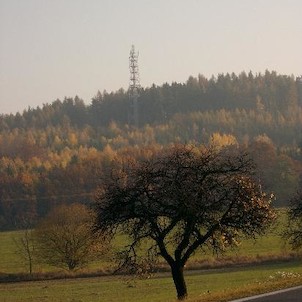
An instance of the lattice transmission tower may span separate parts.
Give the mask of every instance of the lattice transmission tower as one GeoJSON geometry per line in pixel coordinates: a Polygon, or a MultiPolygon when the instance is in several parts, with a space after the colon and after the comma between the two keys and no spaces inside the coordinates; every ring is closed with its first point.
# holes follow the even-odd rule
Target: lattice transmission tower
{"type": "Polygon", "coordinates": [[[139,69],[138,66],[138,57],[139,53],[135,52],[135,48],[133,44],[130,51],[129,60],[130,77],[129,88],[129,94],[130,102],[131,106],[129,116],[129,123],[134,126],[138,127],[139,123],[138,101],[140,89],[139,69]]]}

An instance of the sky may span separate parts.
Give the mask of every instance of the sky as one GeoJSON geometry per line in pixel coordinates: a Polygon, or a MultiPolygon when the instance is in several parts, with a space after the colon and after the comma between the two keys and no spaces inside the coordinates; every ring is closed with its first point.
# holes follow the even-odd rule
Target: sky
{"type": "Polygon", "coordinates": [[[89,104],[98,91],[116,91],[121,88],[127,89],[129,84],[129,54],[132,44],[139,53],[139,68],[141,85],[145,87],[166,83],[179,82],[184,83],[190,75],[195,76],[202,74],[207,77],[215,76],[221,73],[234,72],[238,74],[242,71],[257,73],[267,70],[282,74],[298,76],[302,75],[302,0],[296,0],[58,0],[0,0],[0,114],[22,112],[30,107],[35,108],[65,97],[73,97],[77,95],[89,104]]]}

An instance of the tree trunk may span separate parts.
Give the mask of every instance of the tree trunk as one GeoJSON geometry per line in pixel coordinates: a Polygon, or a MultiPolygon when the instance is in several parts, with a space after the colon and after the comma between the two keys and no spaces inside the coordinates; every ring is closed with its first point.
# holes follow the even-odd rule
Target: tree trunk
{"type": "Polygon", "coordinates": [[[177,263],[176,263],[171,266],[171,270],[174,283],[176,288],[178,301],[179,300],[183,300],[186,299],[187,295],[187,289],[186,284],[184,279],[183,270],[183,266],[182,266],[177,263]]]}
{"type": "Polygon", "coordinates": [[[31,276],[32,274],[32,259],[30,255],[29,260],[29,272],[31,276]]]}

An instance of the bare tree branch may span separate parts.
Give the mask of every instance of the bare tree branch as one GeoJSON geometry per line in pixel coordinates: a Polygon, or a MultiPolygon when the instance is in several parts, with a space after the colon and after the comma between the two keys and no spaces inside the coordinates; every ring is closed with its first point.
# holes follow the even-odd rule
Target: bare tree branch
{"type": "Polygon", "coordinates": [[[214,149],[180,145],[166,149],[152,158],[145,161],[136,163],[127,170],[113,172],[115,179],[109,178],[104,181],[97,197],[96,208],[97,215],[96,228],[105,231],[111,230],[119,226],[124,233],[128,234],[132,242],[130,251],[135,261],[134,250],[138,248],[140,240],[150,238],[156,244],[159,253],[170,265],[179,299],[187,295],[183,272],[184,265],[197,249],[206,245],[214,251],[219,251],[230,245],[234,244],[239,235],[252,237],[262,234],[274,218],[274,214],[270,207],[272,196],[265,195],[253,179],[253,164],[247,154],[241,152],[237,149],[225,149],[218,151],[214,149]]]}

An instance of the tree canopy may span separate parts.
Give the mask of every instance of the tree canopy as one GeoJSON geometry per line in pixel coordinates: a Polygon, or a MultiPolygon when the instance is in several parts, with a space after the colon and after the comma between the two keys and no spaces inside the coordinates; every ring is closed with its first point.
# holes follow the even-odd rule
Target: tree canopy
{"type": "Polygon", "coordinates": [[[83,267],[93,260],[97,259],[107,248],[105,237],[99,232],[92,232],[93,213],[81,204],[74,204],[70,205],[61,205],[53,209],[38,225],[34,231],[34,237],[37,244],[36,252],[39,256],[40,260],[52,266],[70,270],[75,270],[83,267]]]}
{"type": "Polygon", "coordinates": [[[92,202],[100,178],[109,167],[114,157],[144,157],[148,153],[173,143],[212,144],[218,146],[233,144],[247,147],[258,167],[257,175],[261,180],[264,189],[275,193],[277,206],[287,206],[291,195],[296,191],[302,169],[302,84],[292,76],[267,71],[262,74],[245,73],[235,74],[221,74],[208,78],[201,75],[191,77],[184,83],[174,83],[142,88],[138,100],[139,128],[129,124],[128,117],[131,106],[127,91],[121,89],[115,92],[98,92],[89,105],[78,96],[55,101],[37,108],[29,108],[21,113],[0,115],[0,230],[22,228],[20,221],[29,220],[36,222],[58,204],[77,202],[88,204],[92,202]]]}
{"type": "Polygon", "coordinates": [[[290,207],[288,211],[288,225],[283,235],[285,239],[291,246],[294,250],[298,250],[301,249],[302,245],[302,192],[300,189],[291,199],[290,203],[290,207]]]}
{"type": "Polygon", "coordinates": [[[261,186],[255,181],[252,174],[253,164],[249,157],[235,148],[225,148],[219,151],[212,148],[197,148],[193,146],[179,145],[164,149],[148,159],[113,171],[110,178],[104,178],[98,194],[96,206],[97,218],[96,227],[103,232],[121,232],[128,235],[131,243],[123,249],[124,263],[132,265],[140,260],[138,249],[141,242],[147,238],[152,240],[147,252],[150,259],[160,255],[170,266],[178,298],[183,299],[188,295],[183,274],[184,265],[198,248],[208,248],[217,252],[235,244],[241,236],[255,237],[264,233],[266,229],[274,218],[274,214],[271,208],[272,195],[267,195],[261,190],[261,186]]]}

